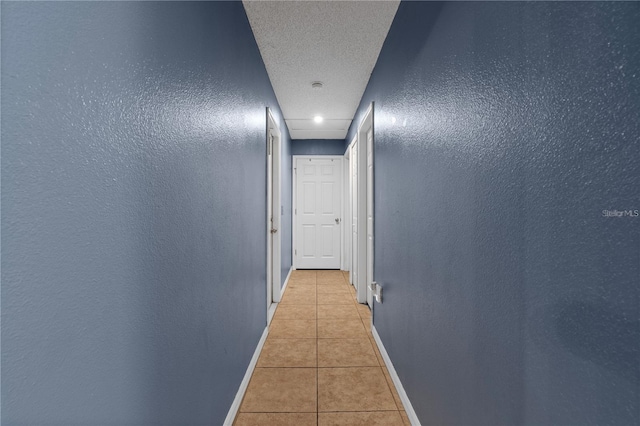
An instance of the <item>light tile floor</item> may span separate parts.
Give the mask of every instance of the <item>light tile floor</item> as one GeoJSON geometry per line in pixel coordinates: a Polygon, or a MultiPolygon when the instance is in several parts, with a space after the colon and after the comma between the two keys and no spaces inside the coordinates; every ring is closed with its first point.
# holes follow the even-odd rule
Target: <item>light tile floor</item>
{"type": "Polygon", "coordinates": [[[301,270],[293,272],[286,290],[273,318],[268,336],[235,421],[235,426],[288,426],[368,425],[402,426],[410,423],[371,333],[371,314],[369,308],[356,302],[354,288],[348,282],[348,273],[330,270],[301,270]]]}

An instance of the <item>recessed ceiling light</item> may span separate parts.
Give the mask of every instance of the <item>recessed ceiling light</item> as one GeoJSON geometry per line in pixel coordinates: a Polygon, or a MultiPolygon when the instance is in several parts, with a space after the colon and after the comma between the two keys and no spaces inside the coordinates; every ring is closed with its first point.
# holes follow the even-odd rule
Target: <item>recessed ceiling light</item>
{"type": "Polygon", "coordinates": [[[318,124],[323,122],[323,120],[324,120],[322,116],[316,115],[313,119],[315,123],[319,123],[318,124]]]}
{"type": "Polygon", "coordinates": [[[312,88],[315,89],[321,89],[323,87],[323,83],[320,81],[315,81],[311,83],[312,88]]]}

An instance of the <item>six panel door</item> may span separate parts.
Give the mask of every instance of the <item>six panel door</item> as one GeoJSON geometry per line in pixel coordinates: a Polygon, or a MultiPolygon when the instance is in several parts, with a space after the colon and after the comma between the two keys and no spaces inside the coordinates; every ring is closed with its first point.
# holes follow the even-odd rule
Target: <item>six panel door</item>
{"type": "Polygon", "coordinates": [[[294,166],[296,175],[296,206],[294,206],[296,218],[296,241],[294,255],[296,259],[296,269],[340,269],[341,251],[341,228],[340,224],[342,211],[341,205],[342,195],[342,163],[340,159],[319,159],[297,158],[294,166]]]}

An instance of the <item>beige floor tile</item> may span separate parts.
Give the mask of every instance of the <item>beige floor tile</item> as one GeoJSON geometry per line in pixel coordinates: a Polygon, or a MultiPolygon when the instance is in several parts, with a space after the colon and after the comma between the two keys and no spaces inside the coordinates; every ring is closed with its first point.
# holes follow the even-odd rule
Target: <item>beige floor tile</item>
{"type": "Polygon", "coordinates": [[[255,368],[239,412],[317,412],[317,384],[316,373],[317,369],[313,368],[255,368]]]}
{"type": "Polygon", "coordinates": [[[356,306],[356,307],[358,310],[359,315],[364,318],[370,318],[371,316],[371,311],[368,305],[364,304],[359,304],[359,302],[356,306]]]}
{"type": "Polygon", "coordinates": [[[317,305],[317,319],[334,319],[341,318],[356,319],[360,319],[357,310],[353,304],[343,305],[317,305]]]}
{"type": "Polygon", "coordinates": [[[317,270],[316,275],[318,279],[325,279],[338,278],[342,279],[343,278],[343,274],[341,270],[317,270]]]}
{"type": "Polygon", "coordinates": [[[403,421],[403,424],[406,426],[411,426],[411,423],[406,412],[404,411],[400,411],[400,414],[403,421]]]}
{"type": "Polygon", "coordinates": [[[234,426],[317,426],[317,413],[240,413],[238,416],[234,426]]]}
{"type": "Polygon", "coordinates": [[[397,408],[382,371],[380,367],[352,367],[348,368],[318,368],[318,412],[337,411],[374,411],[397,410],[397,408]]]}
{"type": "Polygon", "coordinates": [[[276,339],[270,337],[266,340],[256,367],[317,367],[317,355],[316,351],[317,347],[316,339],[276,339]]]}
{"type": "Polygon", "coordinates": [[[274,317],[276,319],[316,319],[317,315],[317,306],[314,304],[305,305],[291,304],[279,304],[274,317]]]}
{"type": "Polygon", "coordinates": [[[371,333],[371,319],[369,318],[363,318],[361,319],[367,333],[371,333]]]}
{"type": "Polygon", "coordinates": [[[385,366],[385,363],[383,358],[378,348],[374,338],[371,336],[370,335],[370,340],[374,349],[374,353],[375,353],[378,360],[381,366],[385,366]]]}
{"type": "Polygon", "coordinates": [[[291,278],[313,278],[315,279],[317,275],[317,271],[315,270],[308,270],[301,269],[297,270],[293,270],[291,274],[291,278]]]}
{"type": "Polygon", "coordinates": [[[273,319],[269,328],[269,337],[274,339],[285,338],[316,338],[316,320],[291,320],[273,319]]]}
{"type": "Polygon", "coordinates": [[[318,339],[317,347],[318,359],[318,367],[340,367],[363,366],[379,366],[379,364],[369,339],[318,339]]]}
{"type": "Polygon", "coordinates": [[[323,413],[318,413],[318,426],[403,426],[403,421],[398,411],[378,411],[374,412],[345,412],[323,413]]]}
{"type": "Polygon", "coordinates": [[[289,279],[289,283],[287,285],[287,289],[291,286],[295,285],[299,286],[312,285],[316,285],[316,280],[315,276],[310,276],[308,277],[300,277],[296,278],[292,277],[289,279]]]}
{"type": "Polygon", "coordinates": [[[330,293],[343,294],[350,294],[349,290],[347,286],[343,284],[322,284],[316,286],[317,292],[318,294],[322,293],[326,294],[330,293]]]}
{"type": "Polygon", "coordinates": [[[331,293],[318,293],[317,298],[317,304],[353,304],[354,302],[353,298],[346,293],[333,294],[331,293]]]}
{"type": "Polygon", "coordinates": [[[316,286],[315,282],[313,282],[305,280],[299,280],[295,281],[291,280],[290,281],[287,285],[285,292],[288,290],[292,289],[297,290],[312,289],[316,286]]]}
{"type": "Polygon", "coordinates": [[[394,400],[398,409],[400,410],[404,410],[404,407],[401,400],[386,366],[382,366],[383,373],[392,393],[394,400]]]}
{"type": "Polygon", "coordinates": [[[318,286],[323,286],[338,285],[345,286],[348,284],[347,283],[344,279],[340,278],[336,278],[336,279],[331,278],[329,279],[323,279],[325,280],[318,279],[318,286]]]}
{"type": "Polygon", "coordinates": [[[336,275],[328,275],[324,276],[320,275],[316,279],[318,282],[318,284],[346,284],[347,282],[342,275],[343,274],[338,274],[336,275]]]}
{"type": "Polygon", "coordinates": [[[316,294],[315,287],[313,291],[292,291],[288,289],[285,292],[280,303],[281,304],[295,304],[299,305],[306,304],[316,304],[316,294]]]}
{"type": "Polygon", "coordinates": [[[315,294],[316,292],[316,287],[318,286],[312,285],[295,285],[291,287],[292,288],[287,287],[284,294],[287,295],[302,295],[315,294]]]}
{"type": "Polygon", "coordinates": [[[318,322],[318,338],[367,338],[366,332],[360,320],[350,319],[320,319],[318,322]]]}

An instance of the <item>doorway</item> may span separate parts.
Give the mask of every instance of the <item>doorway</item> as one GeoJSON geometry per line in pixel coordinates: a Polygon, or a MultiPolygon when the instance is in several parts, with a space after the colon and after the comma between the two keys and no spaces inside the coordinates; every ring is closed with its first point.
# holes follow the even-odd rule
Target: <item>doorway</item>
{"type": "Polygon", "coordinates": [[[267,326],[271,321],[278,303],[281,299],[281,234],[280,230],[281,218],[281,131],[269,108],[267,108],[267,139],[266,143],[267,159],[267,326]]]}
{"type": "Polygon", "coordinates": [[[342,204],[343,194],[343,156],[293,156],[293,187],[293,261],[295,269],[340,269],[341,263],[342,204]]]}
{"type": "Polygon", "coordinates": [[[357,156],[358,147],[357,134],[352,141],[349,148],[350,174],[350,206],[351,226],[350,230],[351,254],[350,282],[357,290],[358,286],[358,234],[358,179],[357,168],[358,154],[357,156]]]}
{"type": "Polygon", "coordinates": [[[353,283],[356,288],[356,296],[359,303],[367,304],[373,310],[373,293],[370,287],[374,280],[374,176],[373,172],[374,162],[374,104],[372,103],[365,114],[350,148],[350,152],[352,191],[351,207],[352,215],[352,273],[353,283]]]}

